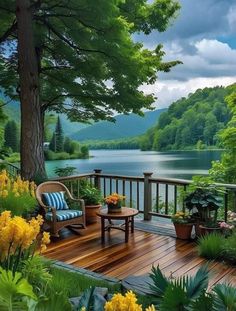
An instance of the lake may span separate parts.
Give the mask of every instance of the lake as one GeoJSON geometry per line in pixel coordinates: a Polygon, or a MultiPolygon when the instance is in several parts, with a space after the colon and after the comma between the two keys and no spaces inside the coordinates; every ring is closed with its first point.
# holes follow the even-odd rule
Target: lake
{"type": "Polygon", "coordinates": [[[50,177],[55,176],[54,169],[58,167],[62,168],[68,166],[72,166],[77,168],[79,173],[87,173],[91,172],[95,169],[102,169],[104,173],[111,174],[135,176],[142,176],[143,172],[153,172],[153,177],[163,177],[172,178],[191,179],[192,175],[208,174],[208,170],[211,166],[211,161],[220,159],[221,151],[217,150],[207,151],[188,151],[166,152],[147,151],[143,152],[139,150],[91,150],[90,152],[91,158],[87,159],[70,160],[48,161],[46,163],[47,172],[50,177]]]}

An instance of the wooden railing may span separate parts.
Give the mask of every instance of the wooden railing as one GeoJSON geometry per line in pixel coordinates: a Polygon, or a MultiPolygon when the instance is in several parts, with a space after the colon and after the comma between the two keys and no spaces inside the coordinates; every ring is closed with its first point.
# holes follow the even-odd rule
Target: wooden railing
{"type": "MultiPolygon", "coordinates": [[[[145,172],[141,177],[106,174],[103,174],[102,171],[97,169],[92,173],[78,175],[66,177],[60,177],[53,179],[66,184],[70,190],[75,196],[79,196],[80,190],[81,180],[85,179],[100,189],[104,197],[114,192],[117,192],[127,197],[125,202],[126,206],[134,207],[139,210],[140,213],[143,213],[145,220],[151,220],[152,216],[169,217],[177,211],[185,211],[185,206],[183,202],[180,198],[180,192],[187,189],[191,182],[190,180],[177,179],[171,178],[153,178],[151,172],[145,172]]],[[[218,184],[226,189],[224,196],[224,213],[223,217],[226,222],[227,218],[227,214],[229,206],[229,195],[231,204],[234,204],[233,208],[236,210],[236,185],[232,184],[218,184]]]]}

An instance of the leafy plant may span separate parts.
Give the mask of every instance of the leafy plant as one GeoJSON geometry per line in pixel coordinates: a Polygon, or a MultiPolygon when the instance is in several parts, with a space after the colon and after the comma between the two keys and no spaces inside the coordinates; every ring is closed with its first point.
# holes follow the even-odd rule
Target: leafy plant
{"type": "Polygon", "coordinates": [[[227,285],[223,284],[219,284],[214,287],[213,292],[216,294],[214,298],[213,305],[213,310],[215,311],[224,310],[231,311],[235,311],[236,309],[236,291],[234,287],[227,285]]]}
{"type": "Polygon", "coordinates": [[[208,259],[219,259],[223,254],[225,240],[224,236],[221,235],[216,233],[212,233],[201,237],[198,241],[198,251],[199,255],[208,259]]]}
{"type": "Polygon", "coordinates": [[[192,221],[192,219],[188,213],[182,212],[177,212],[177,213],[171,216],[171,219],[173,223],[184,224],[191,223],[192,221]]]}
{"type": "Polygon", "coordinates": [[[27,279],[27,280],[33,287],[35,292],[42,295],[46,291],[47,287],[47,286],[52,279],[52,275],[50,273],[50,268],[52,264],[52,262],[38,255],[36,255],[32,257],[25,260],[21,263],[21,270],[23,277],[27,279]]]}
{"type": "Polygon", "coordinates": [[[195,277],[191,277],[185,276],[175,279],[169,279],[164,276],[159,268],[152,267],[152,271],[150,275],[151,279],[153,280],[153,284],[150,285],[151,290],[153,291],[153,295],[157,298],[157,303],[159,310],[164,311],[168,310],[169,311],[182,310],[180,311],[189,310],[193,306],[202,295],[205,295],[207,289],[208,283],[208,270],[206,265],[200,268],[196,273],[195,277]]]}
{"type": "Polygon", "coordinates": [[[77,173],[77,171],[76,167],[69,166],[65,166],[67,167],[61,168],[56,167],[54,170],[55,174],[59,176],[60,177],[64,177],[73,175],[77,173]]]}
{"type": "Polygon", "coordinates": [[[217,223],[218,209],[223,206],[223,195],[225,192],[223,188],[216,185],[214,183],[210,178],[201,176],[194,176],[193,181],[187,189],[183,194],[185,204],[188,209],[192,214],[192,216],[198,218],[199,222],[210,223],[214,226],[217,223]]]}
{"type": "Polygon", "coordinates": [[[80,302],[78,306],[78,311],[85,309],[87,311],[102,311],[104,310],[104,306],[106,302],[105,298],[102,296],[94,292],[95,288],[93,286],[85,291],[81,297],[80,302]]]}
{"type": "Polygon", "coordinates": [[[24,298],[30,298],[36,301],[37,299],[33,291],[32,287],[25,278],[22,278],[22,274],[18,272],[14,274],[10,271],[3,270],[0,266],[0,310],[12,311],[15,310],[29,310],[27,304],[27,300],[24,300],[24,298]]]}
{"type": "Polygon", "coordinates": [[[101,191],[95,187],[91,185],[87,182],[80,188],[80,198],[84,200],[85,201],[85,205],[97,205],[101,203],[103,199],[102,194],[101,196],[101,191]]]}
{"type": "Polygon", "coordinates": [[[228,261],[229,261],[234,264],[236,263],[236,232],[235,232],[226,239],[225,240],[223,246],[223,257],[228,261]]]}

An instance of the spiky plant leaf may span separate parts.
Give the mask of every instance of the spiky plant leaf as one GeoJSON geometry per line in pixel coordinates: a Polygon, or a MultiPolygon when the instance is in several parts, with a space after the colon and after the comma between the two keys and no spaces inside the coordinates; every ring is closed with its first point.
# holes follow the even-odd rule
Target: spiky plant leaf
{"type": "Polygon", "coordinates": [[[153,284],[150,284],[150,289],[154,292],[156,296],[161,297],[164,295],[165,291],[170,283],[166,277],[164,276],[159,268],[159,267],[160,266],[156,267],[153,266],[151,270],[150,276],[151,280],[152,278],[153,284]]]}
{"type": "Polygon", "coordinates": [[[190,304],[190,306],[189,310],[194,311],[211,311],[213,306],[213,298],[212,294],[202,293],[200,297],[196,300],[190,304]]]}
{"type": "Polygon", "coordinates": [[[213,302],[214,309],[212,310],[219,311],[235,311],[236,309],[236,292],[235,288],[229,285],[223,284],[217,284],[213,289],[213,291],[216,295],[214,299],[214,304],[213,302]]]}
{"type": "Polygon", "coordinates": [[[182,288],[178,286],[174,286],[173,284],[170,284],[165,291],[162,302],[161,303],[159,306],[159,310],[162,311],[181,311],[188,310],[187,307],[189,303],[188,297],[182,288]]]}
{"type": "Polygon", "coordinates": [[[187,297],[190,299],[197,299],[202,293],[204,291],[207,289],[208,285],[209,276],[208,265],[203,265],[197,272],[194,278],[188,278],[188,280],[186,288],[187,297]]]}

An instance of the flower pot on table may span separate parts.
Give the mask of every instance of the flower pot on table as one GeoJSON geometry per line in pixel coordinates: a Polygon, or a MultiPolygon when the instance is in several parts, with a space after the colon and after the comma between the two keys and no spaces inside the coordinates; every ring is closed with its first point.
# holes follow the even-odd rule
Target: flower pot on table
{"type": "Polygon", "coordinates": [[[110,203],[108,204],[107,205],[108,209],[108,213],[120,213],[122,211],[121,207],[121,203],[115,204],[110,203]]]}

